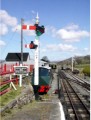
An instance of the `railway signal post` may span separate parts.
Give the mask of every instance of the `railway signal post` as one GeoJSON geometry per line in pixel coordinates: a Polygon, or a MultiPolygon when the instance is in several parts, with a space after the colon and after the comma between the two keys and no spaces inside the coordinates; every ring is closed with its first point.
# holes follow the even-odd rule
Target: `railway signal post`
{"type": "MultiPolygon", "coordinates": [[[[35,44],[38,46],[35,48],[35,67],[34,70],[35,68],[34,77],[34,85],[39,85],[39,37],[36,32],[35,44]]],[[[36,21],[35,25],[38,26],[39,22],[39,18],[37,13],[36,20],[36,21]]]]}
{"type": "Polygon", "coordinates": [[[39,84],[39,36],[41,36],[44,32],[44,26],[39,26],[39,18],[38,13],[37,13],[35,25],[36,27],[36,34],[35,41],[34,42],[36,46],[37,44],[37,47],[35,49],[35,62],[34,75],[34,83],[33,88],[34,86],[35,99],[38,100],[39,98],[38,92],[39,84]]]}
{"type": "Polygon", "coordinates": [[[37,94],[38,93],[39,83],[39,36],[41,36],[44,32],[45,29],[43,25],[41,26],[39,26],[39,18],[38,13],[37,13],[35,25],[33,26],[31,26],[23,25],[22,28],[23,29],[35,30],[36,36],[35,37],[35,41],[33,42],[32,40],[30,44],[24,46],[30,48],[31,49],[35,49],[35,59],[34,72],[34,81],[33,86],[35,89],[34,90],[36,91],[33,91],[37,94]]]}

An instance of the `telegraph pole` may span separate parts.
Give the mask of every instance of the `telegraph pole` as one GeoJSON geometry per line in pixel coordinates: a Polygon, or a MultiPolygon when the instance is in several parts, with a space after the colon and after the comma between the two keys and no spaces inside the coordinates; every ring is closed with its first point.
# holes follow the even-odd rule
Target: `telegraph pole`
{"type": "Polygon", "coordinates": [[[21,18],[21,63],[23,66],[23,33],[22,26],[24,21],[25,20],[21,18]]]}
{"type": "Polygon", "coordinates": [[[73,71],[73,56],[72,58],[72,73],[73,71]]]}
{"type": "MultiPolygon", "coordinates": [[[[22,68],[23,64],[23,32],[22,27],[24,19],[21,18],[21,60],[20,65],[22,68]]],[[[20,79],[19,82],[21,88],[22,86],[22,74],[20,74],[20,79]]]]}

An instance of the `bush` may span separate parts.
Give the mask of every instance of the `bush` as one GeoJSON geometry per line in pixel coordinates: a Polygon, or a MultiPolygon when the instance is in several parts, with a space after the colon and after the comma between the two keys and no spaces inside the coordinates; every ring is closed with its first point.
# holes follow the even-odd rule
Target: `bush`
{"type": "Polygon", "coordinates": [[[79,74],[79,70],[75,70],[77,69],[73,70],[73,72],[71,73],[75,74],[79,74]]]}
{"type": "Polygon", "coordinates": [[[90,66],[88,66],[84,68],[83,71],[84,75],[89,76],[90,76],[90,66]]]}

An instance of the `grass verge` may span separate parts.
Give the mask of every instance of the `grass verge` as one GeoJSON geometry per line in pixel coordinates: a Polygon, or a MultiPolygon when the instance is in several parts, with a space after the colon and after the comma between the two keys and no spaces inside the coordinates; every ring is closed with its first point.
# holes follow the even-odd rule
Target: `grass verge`
{"type": "Polygon", "coordinates": [[[14,90],[13,88],[8,92],[1,96],[0,97],[0,108],[4,106],[14,99],[17,97],[15,96],[18,96],[21,92],[23,89],[23,87],[16,86],[17,90],[14,90]]]}

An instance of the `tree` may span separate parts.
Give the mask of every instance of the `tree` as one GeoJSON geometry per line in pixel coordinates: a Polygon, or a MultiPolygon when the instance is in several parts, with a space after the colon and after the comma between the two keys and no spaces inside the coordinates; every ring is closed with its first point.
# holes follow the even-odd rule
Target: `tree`
{"type": "Polygon", "coordinates": [[[79,58],[76,59],[77,64],[81,64],[82,62],[83,61],[79,58]]]}
{"type": "Polygon", "coordinates": [[[47,56],[45,56],[40,60],[42,60],[46,62],[50,62],[47,56]]]}

